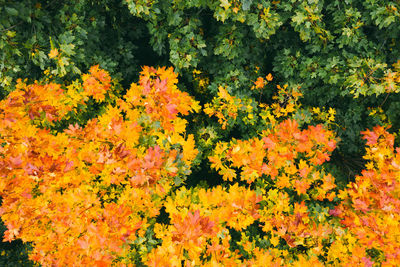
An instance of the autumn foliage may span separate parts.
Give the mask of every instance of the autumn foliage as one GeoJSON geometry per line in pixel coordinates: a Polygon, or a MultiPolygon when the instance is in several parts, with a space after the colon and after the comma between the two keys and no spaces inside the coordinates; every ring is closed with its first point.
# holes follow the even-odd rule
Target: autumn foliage
{"type": "Polygon", "coordinates": [[[8,228],[4,240],[20,238],[25,242],[34,242],[31,258],[45,265],[108,265],[117,257],[122,257],[129,252],[129,243],[143,235],[151,219],[157,216],[162,205],[162,200],[169,192],[175,179],[188,174],[190,165],[196,154],[192,135],[184,138],[185,120],[178,118],[179,113],[185,115],[198,107],[196,102],[176,88],[176,76],[171,69],[144,68],[138,85],[133,83],[123,99],[118,99],[114,105],[108,105],[102,115],[90,120],[83,126],[76,124],[57,132],[51,129],[52,124],[78,112],[78,104],[87,101],[91,97],[97,101],[104,101],[105,96],[112,98],[110,75],[94,65],[82,78],[83,84],[77,81],[68,86],[53,83],[45,84],[27,84],[20,82],[17,90],[11,93],[7,99],[1,102],[1,183],[0,188],[2,199],[1,215],[8,228]],[[51,127],[40,127],[45,124],[51,127]]]}
{"type": "MultiPolygon", "coordinates": [[[[0,194],[2,198],[1,217],[6,224],[5,241],[17,239],[32,243],[31,259],[45,266],[84,266],[135,265],[139,263],[151,266],[321,266],[375,265],[393,266],[400,261],[400,196],[400,149],[394,147],[394,136],[381,126],[363,132],[366,143],[366,169],[342,190],[338,190],[334,177],[326,166],[338,141],[334,133],[327,125],[300,122],[295,112],[302,109],[297,100],[301,95],[293,88],[280,85],[271,105],[259,103],[260,112],[254,115],[253,102],[230,95],[228,88],[220,87],[218,95],[202,109],[210,119],[216,117],[223,130],[237,121],[239,112],[246,113],[246,122],[252,124],[257,116],[263,120],[262,130],[253,138],[218,141],[208,156],[209,164],[222,178],[222,184],[212,187],[198,186],[186,187],[184,181],[190,174],[199,152],[193,135],[188,133],[186,115],[201,112],[199,103],[177,87],[177,75],[172,69],[144,67],[137,81],[124,94],[106,71],[94,66],[78,80],[68,84],[59,84],[51,81],[31,84],[19,81],[16,90],[0,103],[0,194]],[[79,125],[78,120],[88,104],[100,106],[98,115],[79,125]]],[[[262,89],[265,83],[263,77],[255,82],[256,89],[262,89]]]]}

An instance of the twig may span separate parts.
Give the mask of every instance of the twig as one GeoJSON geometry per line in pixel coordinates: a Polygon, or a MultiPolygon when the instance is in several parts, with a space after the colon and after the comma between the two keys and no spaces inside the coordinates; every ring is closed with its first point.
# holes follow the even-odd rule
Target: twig
{"type": "Polygon", "coordinates": [[[381,104],[380,103],[379,108],[381,108],[381,107],[386,101],[388,98],[389,94],[388,92],[385,98],[381,104]]]}
{"type": "Polygon", "coordinates": [[[12,29],[18,26],[23,23],[21,20],[20,22],[12,26],[11,26],[8,28],[1,30],[0,31],[1,32],[7,31],[12,29]]]}

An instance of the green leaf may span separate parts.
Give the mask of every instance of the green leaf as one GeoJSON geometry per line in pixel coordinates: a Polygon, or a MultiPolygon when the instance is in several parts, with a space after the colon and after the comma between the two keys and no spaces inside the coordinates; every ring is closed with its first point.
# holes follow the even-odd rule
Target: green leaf
{"type": "Polygon", "coordinates": [[[17,16],[19,12],[15,8],[9,7],[5,7],[6,12],[10,15],[13,16],[17,16]]]}
{"type": "Polygon", "coordinates": [[[241,0],[242,4],[242,9],[245,11],[250,10],[250,7],[253,1],[254,0],[241,0]]]}

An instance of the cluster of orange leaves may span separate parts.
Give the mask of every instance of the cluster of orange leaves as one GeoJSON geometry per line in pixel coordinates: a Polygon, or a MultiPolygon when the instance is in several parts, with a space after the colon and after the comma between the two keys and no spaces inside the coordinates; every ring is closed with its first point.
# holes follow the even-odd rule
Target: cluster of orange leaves
{"type": "MultiPolygon", "coordinates": [[[[172,69],[144,67],[138,83],[133,83],[122,99],[113,94],[113,81],[106,71],[94,66],[81,79],[67,86],[54,83],[42,84],[29,84],[19,81],[16,90],[0,103],[0,193],[2,200],[0,214],[7,227],[4,237],[6,241],[17,239],[34,244],[29,258],[46,266],[108,266],[125,257],[127,261],[119,265],[134,265],[129,260],[133,245],[146,240],[146,230],[152,229],[160,244],[151,249],[138,252],[143,263],[152,266],[321,266],[373,265],[394,266],[400,261],[400,185],[400,148],[394,148],[394,137],[381,127],[363,133],[367,141],[366,170],[344,189],[340,191],[336,188],[335,179],[324,167],[336,145],[335,134],[321,125],[302,127],[289,114],[298,107],[296,95],[288,99],[287,86],[281,87],[272,106],[261,105],[260,117],[268,121],[268,126],[259,136],[246,140],[233,139],[228,142],[218,142],[209,159],[212,167],[222,176],[226,184],[205,189],[199,186],[190,189],[183,186],[177,189],[175,179],[188,175],[197,151],[192,135],[185,135],[187,121],[179,116],[200,111],[198,103],[177,88],[177,75],[172,69]],[[107,100],[104,112],[81,127],[76,124],[57,132],[52,128],[56,123],[78,115],[80,107],[92,98],[100,104],[107,100]],[[168,215],[168,222],[155,222],[163,207],[168,215]],[[260,230],[255,236],[247,230],[252,227],[260,230]],[[289,103],[291,108],[282,113],[289,103]]],[[[224,129],[229,125],[228,116],[235,120],[242,101],[221,88],[218,96],[211,105],[205,105],[204,113],[217,116],[224,129]]]]}
{"type": "Polygon", "coordinates": [[[61,120],[79,103],[83,103],[91,97],[100,102],[108,93],[111,97],[111,79],[108,73],[95,66],[90,69],[90,73],[82,75],[83,84],[75,81],[70,87],[52,83],[42,85],[38,83],[31,84],[19,83],[16,90],[0,103],[0,178],[0,192],[2,199],[1,216],[7,227],[4,239],[9,241],[18,238],[34,244],[30,258],[46,266],[85,265],[109,266],[116,257],[122,257],[130,251],[129,243],[143,235],[150,219],[158,215],[162,204],[160,200],[167,194],[174,183],[173,177],[187,174],[191,162],[197,154],[192,135],[186,138],[181,134],[185,127],[185,122],[177,115],[186,114],[199,106],[185,93],[176,88],[176,74],[170,69],[144,68],[138,84],[133,84],[123,100],[119,98],[115,106],[109,105],[103,114],[88,121],[84,127],[75,124],[61,132],[54,133],[50,128],[40,127],[43,121],[50,123],[61,120]],[[181,125],[181,129],[175,130],[173,125],[181,125]],[[158,123],[164,127],[156,127],[158,123]]]}
{"type": "Polygon", "coordinates": [[[350,183],[346,189],[340,193],[340,197],[344,200],[338,207],[331,211],[331,214],[338,216],[348,231],[347,236],[338,239],[332,246],[335,256],[342,259],[347,259],[349,264],[364,264],[371,267],[373,263],[367,256],[368,251],[374,250],[382,262],[382,266],[397,266],[400,261],[400,154],[400,148],[394,148],[394,136],[386,131],[383,127],[377,126],[372,131],[368,130],[363,132],[364,137],[367,141],[366,154],[364,157],[368,162],[366,165],[366,169],[362,171],[361,175],[357,176],[355,182],[350,183]]]}
{"type": "Polygon", "coordinates": [[[327,200],[332,201],[336,195],[334,190],[336,187],[333,176],[321,169],[321,164],[328,160],[330,153],[336,148],[336,142],[333,133],[325,129],[321,125],[310,126],[302,131],[296,121],[288,119],[275,125],[262,133],[262,136],[247,140],[233,140],[229,142],[221,142],[217,144],[213,155],[209,157],[213,167],[228,181],[239,179],[249,184],[261,182],[263,186],[259,188],[262,194],[263,207],[257,210],[257,221],[264,232],[268,235],[271,246],[270,250],[260,251],[263,256],[269,259],[265,264],[281,263],[278,265],[287,265],[296,264],[298,260],[316,261],[319,254],[322,250],[324,241],[328,240],[333,231],[333,227],[323,218],[321,222],[310,216],[305,201],[320,201],[327,200]],[[304,258],[296,258],[291,255],[285,255],[283,251],[276,249],[282,239],[291,248],[303,246],[308,247],[311,254],[304,258]],[[301,202],[293,202],[292,195],[297,195],[301,202]]]}
{"type": "Polygon", "coordinates": [[[82,75],[83,85],[83,87],[85,91],[88,95],[92,96],[95,100],[100,101],[104,101],[105,97],[105,95],[110,88],[111,84],[111,78],[108,74],[108,73],[103,70],[99,69],[98,65],[91,67],[89,71],[91,73],[82,75]]]}
{"type": "Polygon", "coordinates": [[[256,81],[254,83],[256,89],[260,89],[264,88],[265,85],[269,83],[268,82],[272,81],[273,79],[272,75],[269,73],[265,78],[265,79],[262,77],[258,77],[256,81]]]}

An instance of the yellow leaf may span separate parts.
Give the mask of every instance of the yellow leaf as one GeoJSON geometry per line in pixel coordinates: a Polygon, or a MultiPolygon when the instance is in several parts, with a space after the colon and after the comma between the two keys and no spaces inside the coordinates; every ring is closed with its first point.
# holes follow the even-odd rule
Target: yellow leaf
{"type": "Polygon", "coordinates": [[[279,243],[279,238],[280,237],[273,235],[270,239],[271,244],[276,247],[279,243]]]}
{"type": "Polygon", "coordinates": [[[219,5],[222,7],[226,10],[231,6],[231,3],[227,0],[220,0],[221,4],[219,5]]]}
{"type": "Polygon", "coordinates": [[[58,53],[59,55],[58,49],[52,49],[48,55],[49,55],[49,58],[53,58],[57,57],[58,53]]]}

